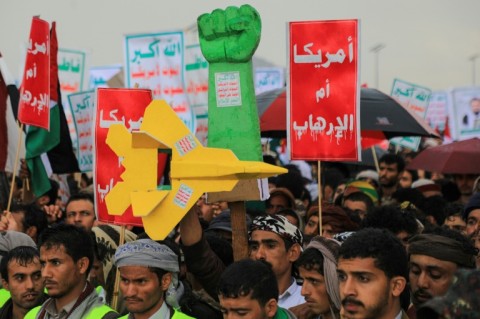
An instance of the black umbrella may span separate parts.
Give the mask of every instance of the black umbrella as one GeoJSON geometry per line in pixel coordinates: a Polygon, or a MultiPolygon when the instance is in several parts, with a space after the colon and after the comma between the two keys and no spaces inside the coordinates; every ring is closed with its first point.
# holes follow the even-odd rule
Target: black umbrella
{"type": "MultiPolygon", "coordinates": [[[[414,136],[439,137],[423,120],[388,95],[378,90],[370,88],[361,88],[360,101],[360,121],[362,138],[373,138],[377,140],[384,138],[388,139],[401,136],[414,136]]],[[[282,88],[262,93],[257,96],[257,105],[259,113],[261,135],[264,137],[286,137],[286,89],[282,88]]]]}

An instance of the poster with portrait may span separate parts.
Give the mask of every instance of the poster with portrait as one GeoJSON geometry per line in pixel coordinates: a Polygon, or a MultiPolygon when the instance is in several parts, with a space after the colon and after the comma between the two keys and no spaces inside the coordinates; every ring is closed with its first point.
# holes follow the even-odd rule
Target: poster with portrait
{"type": "Polygon", "coordinates": [[[463,140],[475,137],[480,137],[480,87],[462,87],[451,89],[451,106],[449,110],[449,117],[453,119],[452,124],[452,130],[454,133],[453,139],[457,140],[463,140]]]}

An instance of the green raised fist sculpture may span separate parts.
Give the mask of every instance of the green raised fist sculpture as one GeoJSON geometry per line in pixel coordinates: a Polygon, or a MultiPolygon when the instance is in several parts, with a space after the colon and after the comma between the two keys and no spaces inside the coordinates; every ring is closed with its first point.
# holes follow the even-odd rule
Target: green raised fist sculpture
{"type": "Polygon", "coordinates": [[[261,32],[261,21],[258,13],[254,8],[249,5],[244,5],[239,8],[235,7],[229,7],[225,10],[216,9],[211,14],[203,14],[197,19],[198,25],[201,49],[207,61],[211,63],[220,62],[249,62],[259,43],[261,32]]]}
{"type": "Polygon", "coordinates": [[[261,21],[258,12],[248,4],[240,7],[229,7],[224,10],[217,9],[210,13],[201,15],[197,20],[201,49],[205,58],[209,63],[208,125],[208,147],[230,148],[240,160],[263,161],[261,145],[259,122],[255,94],[252,65],[251,59],[260,41],[261,29],[261,21]]]}

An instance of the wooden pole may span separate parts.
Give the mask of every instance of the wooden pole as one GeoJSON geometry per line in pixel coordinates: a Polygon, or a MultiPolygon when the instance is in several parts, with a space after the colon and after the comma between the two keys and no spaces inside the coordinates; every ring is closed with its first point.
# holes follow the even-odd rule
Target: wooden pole
{"type": "MultiPolygon", "coordinates": [[[[112,305],[111,305],[113,309],[117,310],[118,305],[119,293],[120,273],[119,269],[117,268],[116,270],[114,286],[113,292],[112,305]]],[[[118,247],[124,244],[125,242],[125,225],[122,225],[120,231],[120,235],[118,247]]]]}
{"type": "Polygon", "coordinates": [[[322,236],[322,192],[321,173],[321,161],[318,161],[317,164],[318,164],[317,171],[318,194],[318,206],[319,222],[318,220],[319,226],[319,235],[322,236]]]}
{"type": "Polygon", "coordinates": [[[14,189],[16,173],[18,169],[19,155],[20,148],[21,144],[21,136],[23,128],[23,123],[21,123],[19,127],[19,136],[14,164],[12,175],[12,181],[10,187],[10,192],[6,211],[10,211],[11,204],[13,197],[13,189],[14,189]]]}
{"type": "Polygon", "coordinates": [[[246,221],[246,210],[244,201],[238,201],[236,202],[230,202],[228,203],[230,210],[232,233],[232,242],[234,258],[234,262],[248,257],[248,243],[246,221]]]}

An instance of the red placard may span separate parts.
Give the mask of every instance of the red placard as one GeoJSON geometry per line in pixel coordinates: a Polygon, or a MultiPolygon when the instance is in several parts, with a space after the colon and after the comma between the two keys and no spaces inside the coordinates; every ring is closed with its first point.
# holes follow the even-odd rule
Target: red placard
{"type": "Polygon", "coordinates": [[[20,97],[18,113],[18,117],[19,121],[25,124],[40,127],[49,130],[50,124],[50,48],[49,25],[46,21],[33,17],[27,51],[25,67],[20,92],[20,97]]]}
{"type": "MultiPolygon", "coordinates": [[[[119,216],[109,215],[105,201],[105,197],[117,182],[122,180],[120,176],[124,171],[124,167],[121,164],[121,160],[106,143],[106,139],[110,125],[120,123],[131,131],[139,129],[146,108],[152,100],[152,95],[151,90],[143,89],[121,89],[99,88],[97,92],[97,104],[95,124],[95,178],[94,182],[95,190],[95,199],[97,218],[99,221],[121,225],[128,225],[143,226],[141,218],[134,217],[130,206],[123,215],[119,216]]],[[[163,173],[165,167],[167,155],[163,154],[159,154],[159,159],[158,172],[163,173]]]]}
{"type": "Polygon", "coordinates": [[[288,138],[292,159],[340,161],[348,160],[353,161],[358,160],[360,155],[359,112],[359,100],[360,92],[358,76],[358,20],[289,22],[289,65],[290,69],[288,97],[288,138]]]}

